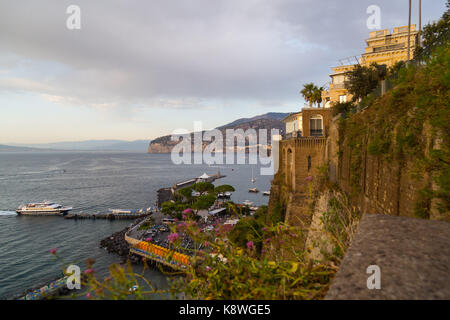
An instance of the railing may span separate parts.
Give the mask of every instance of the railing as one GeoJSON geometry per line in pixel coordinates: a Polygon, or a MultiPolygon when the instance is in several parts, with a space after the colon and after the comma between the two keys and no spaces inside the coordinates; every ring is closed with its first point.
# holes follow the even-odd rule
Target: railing
{"type": "Polygon", "coordinates": [[[345,83],[339,83],[335,84],[332,84],[331,90],[332,89],[345,89],[345,83]]]}
{"type": "Polygon", "coordinates": [[[374,47],[372,52],[381,52],[393,50],[402,49],[406,46],[405,45],[404,43],[400,43],[400,44],[389,45],[377,47],[374,47]]]}
{"type": "Polygon", "coordinates": [[[310,136],[323,136],[324,134],[323,135],[324,131],[321,129],[310,129],[310,136]]]}

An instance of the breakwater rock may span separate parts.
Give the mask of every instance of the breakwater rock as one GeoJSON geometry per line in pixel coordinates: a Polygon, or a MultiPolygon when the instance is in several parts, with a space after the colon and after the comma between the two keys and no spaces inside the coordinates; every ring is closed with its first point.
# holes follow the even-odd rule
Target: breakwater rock
{"type": "Polygon", "coordinates": [[[144,218],[135,221],[129,226],[125,228],[120,231],[116,232],[100,241],[100,248],[104,248],[110,253],[114,253],[122,257],[121,263],[125,263],[128,258],[132,263],[136,264],[141,262],[141,259],[134,255],[130,255],[130,247],[129,243],[125,239],[125,234],[133,227],[144,219],[144,218]]]}

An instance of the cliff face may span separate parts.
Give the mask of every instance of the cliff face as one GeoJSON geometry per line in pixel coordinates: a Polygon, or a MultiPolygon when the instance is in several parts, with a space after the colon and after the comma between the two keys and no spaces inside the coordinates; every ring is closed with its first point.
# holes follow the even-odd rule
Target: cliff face
{"type": "MultiPolygon", "coordinates": [[[[281,122],[280,118],[289,114],[277,113],[269,113],[268,117],[260,116],[254,118],[246,119],[240,119],[233,122],[227,125],[216,128],[223,134],[224,143],[225,145],[226,133],[226,129],[235,129],[233,130],[241,129],[245,131],[249,129],[253,129],[257,131],[261,129],[266,129],[268,133],[267,138],[270,144],[271,137],[270,134],[271,129],[277,129],[281,131],[284,130],[284,123],[281,122]]],[[[150,142],[148,149],[148,153],[170,153],[174,146],[178,143],[175,141],[171,141],[171,134],[166,136],[160,137],[150,142]]],[[[204,142],[202,145],[203,149],[211,142],[204,142]]]]}
{"type": "MultiPolygon", "coordinates": [[[[369,213],[450,221],[450,116],[448,83],[450,66],[450,52],[448,47],[437,52],[434,58],[425,65],[406,67],[399,75],[396,86],[384,96],[377,99],[369,97],[368,107],[361,111],[354,110],[336,115],[331,119],[325,143],[306,138],[282,140],[280,144],[279,169],[273,180],[269,205],[269,215],[282,209],[285,222],[291,225],[303,225],[306,235],[298,245],[315,248],[314,242],[323,241],[324,253],[330,248],[329,242],[321,238],[321,233],[330,233],[323,221],[336,216],[335,212],[340,211],[345,218],[338,221],[352,221],[347,217],[356,217],[360,214],[369,213]]],[[[321,254],[313,252],[312,256],[316,258],[321,254]]]]}

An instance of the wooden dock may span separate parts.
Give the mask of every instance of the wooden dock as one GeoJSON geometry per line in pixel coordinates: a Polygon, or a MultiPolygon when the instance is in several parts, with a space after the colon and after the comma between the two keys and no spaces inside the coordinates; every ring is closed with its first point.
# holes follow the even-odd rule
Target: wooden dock
{"type": "Polygon", "coordinates": [[[107,212],[109,213],[70,213],[64,216],[65,219],[104,219],[111,220],[136,219],[148,216],[152,214],[154,212],[133,213],[127,214],[129,213],[113,213],[107,212]]]}

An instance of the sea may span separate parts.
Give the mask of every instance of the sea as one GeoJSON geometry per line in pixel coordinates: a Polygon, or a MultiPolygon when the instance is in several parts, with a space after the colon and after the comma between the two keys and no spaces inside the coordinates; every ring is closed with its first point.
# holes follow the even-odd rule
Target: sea
{"type": "MultiPolygon", "coordinates": [[[[200,176],[204,173],[211,175],[219,172],[227,177],[215,181],[215,185],[230,184],[236,189],[231,200],[238,203],[249,199],[256,205],[264,205],[268,203],[268,197],[262,195],[262,191],[270,190],[271,175],[261,175],[261,166],[257,164],[226,164],[215,165],[199,164],[193,165],[185,164],[177,165],[172,162],[170,154],[157,154],[114,152],[13,152],[0,154],[0,299],[10,299],[33,287],[46,284],[62,275],[62,267],[74,263],[84,270],[88,258],[95,260],[94,268],[99,278],[107,276],[109,266],[122,260],[116,255],[98,247],[100,240],[124,228],[132,222],[131,220],[69,220],[61,217],[23,216],[15,214],[15,209],[22,204],[47,200],[75,208],[71,212],[105,212],[110,208],[135,209],[145,208],[155,205],[157,189],[169,187],[176,183],[200,176]],[[249,193],[247,189],[257,187],[261,192],[257,194],[249,193]],[[49,252],[52,248],[57,248],[57,257],[49,252]],[[251,183],[252,176],[257,180],[251,183]]],[[[167,278],[158,270],[135,270],[145,274],[146,278],[159,288],[167,287],[167,278]]]]}

